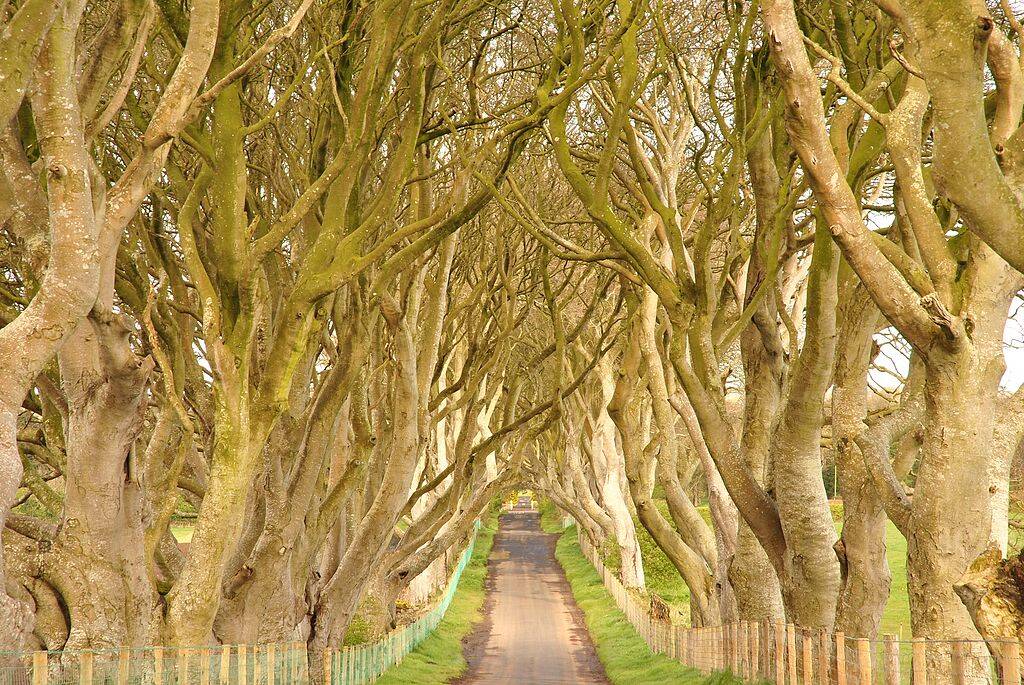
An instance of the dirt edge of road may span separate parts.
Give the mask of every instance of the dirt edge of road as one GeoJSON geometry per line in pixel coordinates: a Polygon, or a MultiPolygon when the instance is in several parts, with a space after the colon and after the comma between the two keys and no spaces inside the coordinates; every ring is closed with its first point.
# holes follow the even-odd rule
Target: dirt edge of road
{"type": "MultiPolygon", "coordinates": [[[[557,579],[552,588],[564,601],[572,620],[570,640],[574,647],[573,659],[580,676],[597,685],[610,685],[604,667],[597,654],[595,645],[586,627],[584,613],[577,603],[562,567],[555,556],[555,548],[560,535],[556,533],[542,533],[544,540],[544,555],[554,571],[557,579]]],[[[472,633],[461,640],[463,656],[468,665],[464,674],[452,681],[450,685],[473,685],[478,667],[486,653],[486,648],[493,629],[493,610],[496,597],[495,588],[496,576],[493,570],[494,553],[500,548],[497,544],[501,531],[502,522],[495,537],[495,546],[487,563],[487,572],[484,585],[486,592],[481,618],[475,625],[472,633]]],[[[531,511],[538,532],[540,528],[538,513],[531,511]]],[[[518,517],[524,512],[517,512],[518,517]]]]}

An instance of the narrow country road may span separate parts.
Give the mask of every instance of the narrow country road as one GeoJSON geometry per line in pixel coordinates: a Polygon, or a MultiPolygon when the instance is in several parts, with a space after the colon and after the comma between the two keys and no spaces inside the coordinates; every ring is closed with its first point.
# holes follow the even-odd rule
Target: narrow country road
{"type": "Polygon", "coordinates": [[[518,509],[503,515],[490,558],[484,621],[465,645],[466,658],[469,663],[468,673],[457,681],[460,685],[486,685],[511,683],[542,684],[604,684],[608,682],[562,569],[554,556],[554,547],[557,536],[543,533],[539,524],[539,514],[535,511],[518,509]]]}

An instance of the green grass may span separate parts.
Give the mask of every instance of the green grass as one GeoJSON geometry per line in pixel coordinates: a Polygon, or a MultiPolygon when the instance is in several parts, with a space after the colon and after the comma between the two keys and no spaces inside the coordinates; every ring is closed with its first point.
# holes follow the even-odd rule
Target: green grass
{"type": "Polygon", "coordinates": [[[562,518],[556,506],[548,498],[542,498],[538,505],[538,510],[540,514],[540,521],[541,529],[547,533],[559,533],[563,531],[562,518]]]}
{"type": "Polygon", "coordinates": [[[689,615],[689,605],[690,597],[688,588],[675,567],[666,555],[639,521],[635,521],[644,569],[645,580],[648,590],[662,598],[667,603],[673,607],[679,609],[687,618],[689,615]]]}
{"type": "Polygon", "coordinates": [[[192,539],[194,530],[194,522],[187,520],[175,520],[170,525],[171,531],[178,543],[190,543],[192,539]]]}
{"type": "MultiPolygon", "coordinates": [[[[907,541],[891,521],[887,521],[886,538],[886,554],[891,576],[890,593],[883,612],[881,630],[883,634],[890,633],[907,639],[911,636],[910,612],[907,585],[907,541]]],[[[831,508],[837,531],[841,530],[843,507],[842,502],[831,502],[831,508]]]]}
{"type": "MultiPolygon", "coordinates": [[[[882,633],[889,633],[908,638],[911,634],[906,564],[907,544],[905,539],[891,521],[887,523],[886,541],[887,557],[892,578],[889,598],[884,609],[881,629],[882,633]]],[[[684,616],[689,616],[689,595],[687,587],[673,565],[639,522],[635,521],[643,559],[647,589],[661,597],[684,616]]],[[[843,506],[841,502],[832,502],[831,507],[837,531],[841,529],[843,506]]],[[[656,504],[670,522],[666,503],[659,499],[656,504]]],[[[700,510],[705,519],[710,521],[710,515],[706,506],[700,506],[700,510]]]]}
{"type": "Polygon", "coordinates": [[[491,507],[486,515],[477,538],[473,554],[462,576],[457,590],[447,612],[436,630],[429,636],[399,664],[387,671],[377,682],[382,685],[402,685],[413,683],[420,685],[443,684],[462,674],[468,666],[462,652],[462,639],[469,634],[481,617],[481,609],[486,595],[484,584],[487,572],[487,561],[497,528],[498,507],[491,507]]]}
{"type": "Polygon", "coordinates": [[[556,548],[556,556],[564,569],[577,603],[583,611],[588,630],[595,644],[598,656],[604,666],[609,679],[614,684],[632,685],[639,682],[648,685],[689,684],[723,685],[741,682],[727,674],[703,676],[693,669],[685,667],[663,655],[653,653],[615,605],[594,568],[581,552],[577,542],[575,528],[567,528],[562,534],[556,548]]]}

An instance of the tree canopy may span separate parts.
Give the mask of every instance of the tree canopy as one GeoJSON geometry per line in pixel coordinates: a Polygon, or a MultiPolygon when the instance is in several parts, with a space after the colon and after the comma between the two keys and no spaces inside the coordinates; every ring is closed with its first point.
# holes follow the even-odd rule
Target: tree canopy
{"type": "MultiPolygon", "coordinates": [[[[978,564],[1010,554],[1022,423],[1021,369],[1008,362],[1024,278],[1024,80],[1021,24],[1013,4],[950,0],[696,2],[692,0],[372,0],[5,0],[0,5],[0,508],[0,647],[11,649],[304,641],[314,650],[341,645],[356,618],[378,633],[394,623],[399,602],[422,603],[439,584],[483,508],[515,488],[532,488],[553,501],[616,566],[627,587],[645,587],[637,527],[651,536],[689,588],[694,625],[769,618],[866,637],[877,635],[891,579],[884,552],[887,520],[906,537],[913,635],[937,639],[994,637],[993,621],[964,588],[978,564]],[[841,532],[834,526],[830,497],[844,500],[841,532]],[[173,535],[182,519],[193,529],[187,545],[173,535]]],[[[931,673],[950,667],[940,645],[929,650],[931,673]]]]}

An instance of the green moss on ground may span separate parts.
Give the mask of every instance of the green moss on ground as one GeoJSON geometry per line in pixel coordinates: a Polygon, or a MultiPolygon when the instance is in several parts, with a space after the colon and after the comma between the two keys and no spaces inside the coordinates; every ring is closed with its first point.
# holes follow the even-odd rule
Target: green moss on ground
{"type": "Polygon", "coordinates": [[[462,654],[462,639],[469,634],[481,617],[481,610],[486,594],[484,586],[487,570],[487,562],[497,528],[498,507],[492,507],[485,517],[477,538],[473,554],[461,578],[456,592],[449,608],[437,629],[397,665],[386,672],[376,682],[381,685],[406,685],[413,682],[419,685],[439,685],[446,683],[464,673],[468,665],[462,654]]]}
{"type": "Polygon", "coordinates": [[[665,684],[724,685],[742,682],[728,674],[705,676],[693,669],[685,667],[663,655],[653,653],[617,607],[603,585],[595,569],[583,555],[577,543],[575,528],[568,528],[563,533],[556,546],[556,556],[564,569],[577,603],[584,613],[587,627],[609,679],[613,684],[632,685],[638,684],[651,685],[665,684]]]}

